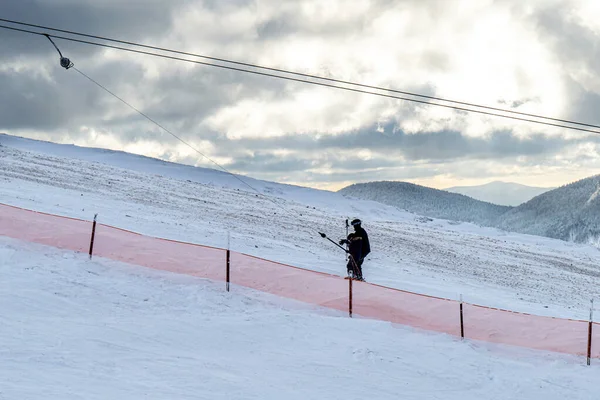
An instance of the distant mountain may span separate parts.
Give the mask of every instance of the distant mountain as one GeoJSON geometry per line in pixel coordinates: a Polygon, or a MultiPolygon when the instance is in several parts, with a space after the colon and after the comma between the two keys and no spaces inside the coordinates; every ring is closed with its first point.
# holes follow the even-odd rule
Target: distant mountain
{"type": "Polygon", "coordinates": [[[338,191],[342,194],[366,200],[371,200],[396,207],[425,216],[476,223],[481,225],[494,226],[499,217],[509,211],[511,207],[498,205],[473,199],[464,195],[444,191],[404,182],[397,182],[383,181],[350,185],[338,191]]]}
{"type": "Polygon", "coordinates": [[[446,191],[462,194],[471,197],[475,199],[500,205],[511,206],[517,206],[526,202],[537,196],[555,188],[534,187],[513,183],[495,181],[483,185],[475,186],[460,186],[447,188],[446,191]]]}
{"type": "Polygon", "coordinates": [[[550,237],[575,242],[593,244],[600,247],[600,175],[596,175],[553,190],[540,195],[525,203],[509,211],[498,220],[498,227],[507,230],[550,237]]]}

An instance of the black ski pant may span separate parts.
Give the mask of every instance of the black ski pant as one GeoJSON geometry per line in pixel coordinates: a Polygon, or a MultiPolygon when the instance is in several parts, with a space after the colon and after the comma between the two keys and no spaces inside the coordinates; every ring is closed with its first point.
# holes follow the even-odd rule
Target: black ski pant
{"type": "Polygon", "coordinates": [[[364,257],[359,259],[354,262],[354,259],[350,256],[347,266],[348,273],[353,272],[354,277],[362,279],[362,265],[364,261],[364,257]]]}

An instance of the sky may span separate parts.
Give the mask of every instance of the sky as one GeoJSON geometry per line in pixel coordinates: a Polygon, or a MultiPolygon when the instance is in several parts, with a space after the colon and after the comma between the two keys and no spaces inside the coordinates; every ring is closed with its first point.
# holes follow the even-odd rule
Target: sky
{"type": "MultiPolygon", "coordinates": [[[[230,171],[272,181],[336,190],[353,183],[388,180],[406,181],[438,188],[481,184],[499,180],[553,188],[600,172],[600,135],[318,86],[97,47],[56,39],[59,49],[82,71],[171,131],[207,157],[197,153],[77,73],[60,67],[57,52],[46,38],[0,29],[0,132],[56,142],[121,150],[181,163],[217,168],[213,161],[230,171]]],[[[593,0],[472,1],[466,0],[341,1],[211,0],[134,1],[98,0],[3,0],[0,4],[0,17],[276,68],[592,124],[599,124],[600,89],[599,62],[600,4],[593,0]]]]}

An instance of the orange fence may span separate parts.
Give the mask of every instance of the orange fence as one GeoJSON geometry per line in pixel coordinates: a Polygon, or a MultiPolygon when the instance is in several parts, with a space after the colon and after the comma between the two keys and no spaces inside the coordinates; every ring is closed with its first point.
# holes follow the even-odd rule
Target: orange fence
{"type": "MultiPolygon", "coordinates": [[[[587,321],[545,317],[502,310],[412,293],[368,283],[346,280],[342,277],[294,267],[227,250],[151,237],[101,224],[94,225],[93,255],[133,264],[220,281],[230,280],[234,284],[316,305],[353,313],[362,317],[377,319],[457,336],[463,333],[465,338],[550,351],[600,358],[600,345],[593,347],[591,343],[600,343],[600,324],[587,321]]],[[[0,204],[0,235],[86,253],[91,250],[92,223],[76,219],[61,217],[0,204]]]]}

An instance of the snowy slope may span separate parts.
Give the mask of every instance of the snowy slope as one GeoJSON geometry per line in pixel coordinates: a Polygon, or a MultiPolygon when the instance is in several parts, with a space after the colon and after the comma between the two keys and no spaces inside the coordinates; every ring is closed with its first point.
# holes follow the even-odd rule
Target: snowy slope
{"type": "Polygon", "coordinates": [[[517,206],[528,201],[537,196],[554,188],[535,187],[509,182],[494,181],[486,184],[473,186],[458,186],[445,189],[446,191],[465,195],[481,201],[507,206],[517,206]]]}
{"type": "Polygon", "coordinates": [[[0,202],[57,214],[87,219],[98,213],[101,222],[151,235],[221,247],[227,247],[227,235],[231,233],[231,247],[235,250],[306,268],[338,274],[344,274],[344,253],[316,233],[322,230],[335,239],[345,236],[344,218],[356,216],[362,218],[371,237],[373,252],[365,262],[365,276],[371,282],[427,294],[457,299],[461,293],[468,302],[545,315],[587,318],[589,298],[598,297],[600,253],[593,247],[445,221],[428,219],[373,202],[348,200],[339,194],[267,183],[275,191],[281,190],[287,198],[258,195],[254,192],[212,183],[220,174],[201,171],[211,177],[208,183],[177,179],[110,166],[115,157],[102,163],[52,156],[45,143],[37,143],[33,151],[24,151],[6,146],[0,147],[0,202]]]}
{"type": "Polygon", "coordinates": [[[372,320],[350,319],[345,314],[311,307],[234,286],[231,293],[223,291],[223,285],[187,276],[175,275],[100,259],[87,260],[84,256],[0,237],[0,291],[2,328],[0,332],[0,399],[88,400],[123,399],[289,399],[420,399],[469,400],[492,399],[596,400],[599,366],[586,367],[577,358],[458,340],[445,335],[431,334],[372,320]]]}
{"type": "Polygon", "coordinates": [[[234,175],[219,169],[204,168],[174,163],[139,155],[118,151],[96,148],[89,148],[28,139],[0,133],[0,146],[54,156],[68,159],[95,162],[132,171],[206,184],[232,189],[253,190],[276,197],[295,200],[301,200],[305,203],[314,206],[328,207],[334,205],[338,211],[352,214],[353,209],[349,201],[341,201],[343,197],[333,192],[297,186],[264,181],[245,176],[234,175]]]}

